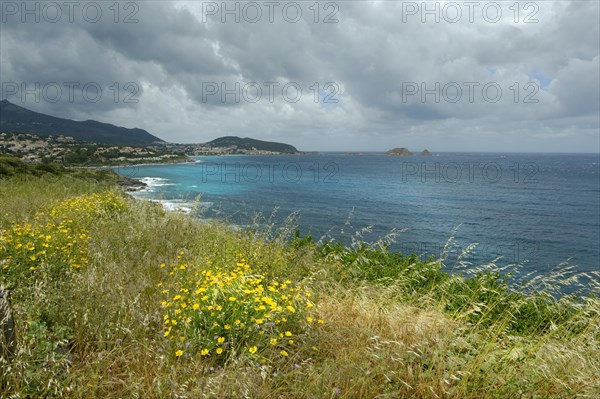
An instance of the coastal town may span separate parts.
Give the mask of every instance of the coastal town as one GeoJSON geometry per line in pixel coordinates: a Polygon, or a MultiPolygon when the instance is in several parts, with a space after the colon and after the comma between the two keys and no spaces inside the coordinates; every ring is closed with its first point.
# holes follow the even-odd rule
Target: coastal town
{"type": "Polygon", "coordinates": [[[254,155],[263,155],[277,154],[281,152],[252,148],[240,148],[236,144],[217,146],[209,143],[198,144],[159,143],[143,146],[119,145],[112,145],[78,140],[72,137],[63,135],[47,136],[30,133],[12,132],[0,132],[0,155],[15,157],[25,162],[42,164],[57,163],[65,165],[84,165],[88,166],[107,165],[124,165],[148,163],[169,163],[190,161],[190,156],[239,154],[254,155]]]}

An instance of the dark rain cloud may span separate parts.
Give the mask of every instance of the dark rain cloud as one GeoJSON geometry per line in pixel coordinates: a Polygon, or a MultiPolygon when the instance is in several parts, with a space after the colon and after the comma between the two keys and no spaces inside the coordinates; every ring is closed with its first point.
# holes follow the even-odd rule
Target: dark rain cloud
{"type": "MultiPolygon", "coordinates": [[[[120,2],[117,16],[113,2],[81,2],[71,21],[65,14],[58,22],[34,21],[30,14],[22,23],[22,2],[2,2],[0,37],[0,74],[3,96],[34,110],[77,119],[96,119],[131,127],[142,127],[170,141],[201,142],[227,134],[285,141],[305,149],[383,150],[391,146],[428,147],[436,150],[573,151],[598,150],[599,68],[599,4],[595,2],[521,2],[517,23],[510,3],[500,3],[504,17],[495,24],[485,20],[479,10],[491,2],[481,2],[470,23],[464,2],[458,2],[463,17],[455,23],[425,15],[406,13],[422,2],[357,1],[320,3],[317,23],[313,2],[298,2],[303,16],[296,21],[281,12],[287,2],[280,2],[269,22],[265,2],[256,2],[263,14],[256,23],[226,15],[228,22],[222,24],[220,12],[208,15],[202,11],[219,9],[222,2],[120,2]],[[28,85],[30,92],[37,82],[41,87],[39,100],[33,95],[11,94],[15,86],[28,85]],[[96,102],[87,99],[98,85],[103,94],[96,102]],[[63,87],[62,96],[54,102],[54,84],[63,87]],[[95,6],[102,8],[102,17],[94,21],[95,6]],[[66,85],[78,84],[71,99],[66,85]],[[535,23],[523,23],[534,12],[535,23]],[[497,87],[502,90],[501,98],[493,98],[497,87]],[[303,91],[299,99],[295,95],[297,86],[303,91]],[[90,15],[80,13],[88,4],[90,15]]],[[[448,8],[448,2],[429,3],[431,7],[448,8]]],[[[48,2],[40,2],[40,9],[51,9],[48,2]]],[[[238,8],[249,7],[247,2],[238,2],[238,8]]]]}

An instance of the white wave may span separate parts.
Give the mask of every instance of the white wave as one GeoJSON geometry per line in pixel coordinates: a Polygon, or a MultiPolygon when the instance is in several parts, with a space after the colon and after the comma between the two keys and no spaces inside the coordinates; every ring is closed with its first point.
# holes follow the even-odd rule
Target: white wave
{"type": "Polygon", "coordinates": [[[157,191],[158,187],[175,186],[175,184],[170,182],[170,180],[168,179],[156,177],[145,177],[139,180],[147,185],[142,189],[138,192],[152,192],[157,191]]]}
{"type": "Polygon", "coordinates": [[[185,213],[191,213],[194,207],[194,203],[181,200],[162,200],[150,199],[151,202],[160,203],[166,211],[177,211],[185,213]]]}
{"type": "Polygon", "coordinates": [[[146,184],[150,187],[168,186],[172,186],[176,184],[170,183],[169,179],[154,177],[146,177],[139,180],[146,184]]]}

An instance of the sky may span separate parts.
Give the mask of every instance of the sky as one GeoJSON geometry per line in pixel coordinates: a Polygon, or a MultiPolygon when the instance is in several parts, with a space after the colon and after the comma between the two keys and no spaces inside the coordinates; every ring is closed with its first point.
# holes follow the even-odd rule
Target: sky
{"type": "Polygon", "coordinates": [[[397,146],[414,150],[496,152],[600,152],[600,6],[598,1],[428,1],[226,1],[141,1],[49,2],[0,0],[0,63],[1,97],[28,109],[74,120],[92,119],[131,128],[140,127],[169,142],[198,143],[229,135],[289,143],[304,151],[384,151],[397,146]]]}

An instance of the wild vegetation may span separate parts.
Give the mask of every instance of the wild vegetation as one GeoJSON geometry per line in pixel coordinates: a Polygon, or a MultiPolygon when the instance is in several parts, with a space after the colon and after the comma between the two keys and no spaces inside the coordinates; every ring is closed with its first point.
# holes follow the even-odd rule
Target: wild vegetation
{"type": "MultiPolygon", "coordinates": [[[[239,232],[218,221],[202,221],[127,197],[114,185],[115,177],[63,172],[40,174],[20,171],[0,180],[0,284],[10,290],[19,349],[13,359],[0,359],[0,398],[50,397],[233,398],[551,398],[600,397],[600,306],[598,276],[551,276],[516,284],[492,264],[449,274],[443,271],[443,259],[425,259],[388,251],[386,241],[367,244],[357,239],[351,246],[301,236],[291,225],[258,227],[239,232]],[[570,284],[574,293],[578,278],[585,278],[585,295],[557,295],[561,285],[570,284]]],[[[21,166],[5,161],[13,171],[21,166]]]]}

